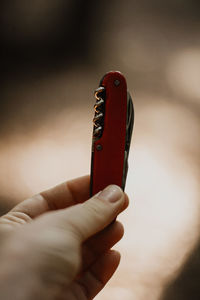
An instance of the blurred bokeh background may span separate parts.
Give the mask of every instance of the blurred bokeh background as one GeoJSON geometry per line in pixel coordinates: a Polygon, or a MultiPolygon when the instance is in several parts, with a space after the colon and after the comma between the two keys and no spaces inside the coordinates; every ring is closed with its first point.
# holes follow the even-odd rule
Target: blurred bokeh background
{"type": "Polygon", "coordinates": [[[140,1],[127,1],[112,0],[108,1],[76,0],[2,0],[0,6],[0,38],[2,46],[1,63],[2,83],[1,87],[0,134],[0,208],[1,214],[23,199],[68,179],[90,173],[90,157],[94,98],[93,91],[98,85],[100,79],[108,70],[119,70],[126,76],[130,92],[134,100],[135,110],[135,125],[129,161],[129,171],[126,190],[130,197],[130,209],[119,218],[124,222],[126,232],[123,240],[117,247],[122,253],[121,266],[105,290],[95,299],[136,300],[181,300],[190,299],[195,300],[200,298],[200,266],[199,245],[200,229],[199,225],[200,207],[199,175],[200,145],[199,132],[200,126],[200,2],[196,0],[140,1]]]}

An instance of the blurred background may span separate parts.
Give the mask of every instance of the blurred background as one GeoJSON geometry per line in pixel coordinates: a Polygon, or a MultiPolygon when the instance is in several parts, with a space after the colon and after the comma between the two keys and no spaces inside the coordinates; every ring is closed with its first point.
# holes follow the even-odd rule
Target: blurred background
{"type": "Polygon", "coordinates": [[[135,125],[129,160],[129,171],[126,190],[130,197],[130,207],[120,218],[125,225],[125,237],[117,247],[122,252],[122,261],[119,269],[105,290],[95,299],[136,300],[195,300],[200,298],[200,264],[199,245],[200,229],[199,225],[200,209],[199,167],[200,157],[199,121],[200,111],[200,2],[196,0],[141,1],[127,1],[112,0],[108,1],[76,0],[2,0],[0,6],[1,73],[2,73],[0,122],[0,209],[1,215],[23,199],[61,182],[90,172],[90,159],[94,97],[93,92],[105,72],[112,70],[120,70],[126,76],[129,89],[134,101],[135,109],[135,125]]]}

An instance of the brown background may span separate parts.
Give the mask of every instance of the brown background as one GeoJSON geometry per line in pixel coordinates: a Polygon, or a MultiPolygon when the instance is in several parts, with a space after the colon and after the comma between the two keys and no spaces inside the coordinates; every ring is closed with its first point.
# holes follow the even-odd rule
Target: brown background
{"type": "Polygon", "coordinates": [[[199,137],[200,91],[200,8],[199,1],[192,0],[146,1],[122,1],[40,0],[34,1],[20,0],[3,0],[1,4],[1,25],[0,38],[3,46],[1,58],[2,86],[0,120],[0,206],[2,215],[16,203],[33,194],[67,179],[89,173],[93,109],[93,92],[103,74],[110,70],[119,70],[125,74],[134,102],[136,115],[134,133],[130,155],[127,191],[130,197],[130,209],[120,217],[125,225],[126,235],[118,247],[122,254],[121,267],[105,290],[97,299],[151,300],[160,299],[181,300],[190,299],[195,300],[200,298],[200,263],[198,246],[199,234],[199,167],[200,141],[199,137]]]}

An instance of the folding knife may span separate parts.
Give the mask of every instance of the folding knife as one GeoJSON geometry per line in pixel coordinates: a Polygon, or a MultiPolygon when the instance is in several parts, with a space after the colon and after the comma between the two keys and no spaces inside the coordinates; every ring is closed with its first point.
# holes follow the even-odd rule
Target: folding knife
{"type": "Polygon", "coordinates": [[[94,106],[95,113],[93,121],[92,155],[91,162],[91,171],[90,192],[91,196],[104,189],[107,185],[114,184],[119,185],[124,191],[128,169],[128,158],[132,134],[134,119],[134,112],[132,100],[127,88],[126,79],[120,72],[113,71],[106,74],[102,79],[99,86],[95,91],[96,102],[94,106]]]}

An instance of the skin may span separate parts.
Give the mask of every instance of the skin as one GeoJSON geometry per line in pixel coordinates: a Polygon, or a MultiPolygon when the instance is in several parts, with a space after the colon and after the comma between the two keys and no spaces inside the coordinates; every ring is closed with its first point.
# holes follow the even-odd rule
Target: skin
{"type": "Polygon", "coordinates": [[[89,199],[89,176],[85,176],[57,186],[22,202],[5,215],[0,218],[0,234],[1,244],[0,259],[1,263],[0,274],[0,292],[2,299],[28,300],[37,299],[60,300],[64,299],[75,300],[82,300],[93,299],[101,290],[112,276],[119,264],[120,254],[116,251],[110,250],[123,236],[123,225],[115,220],[118,214],[128,207],[128,198],[119,187],[113,185],[89,199]]]}

